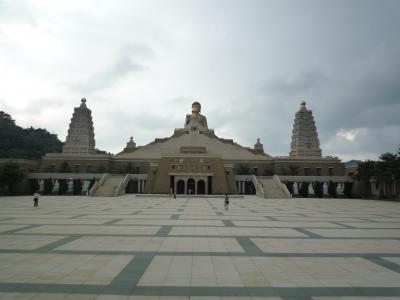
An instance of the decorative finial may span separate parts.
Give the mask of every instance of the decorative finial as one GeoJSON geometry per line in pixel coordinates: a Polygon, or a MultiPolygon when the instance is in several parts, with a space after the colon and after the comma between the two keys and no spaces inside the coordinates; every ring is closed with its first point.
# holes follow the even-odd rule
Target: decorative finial
{"type": "Polygon", "coordinates": [[[304,107],[306,106],[306,101],[302,100],[300,103],[301,106],[304,107]]]}
{"type": "Polygon", "coordinates": [[[259,145],[260,142],[260,138],[257,138],[257,142],[259,145]]]}
{"type": "Polygon", "coordinates": [[[83,103],[87,102],[86,101],[86,98],[82,98],[81,101],[83,103]]]}

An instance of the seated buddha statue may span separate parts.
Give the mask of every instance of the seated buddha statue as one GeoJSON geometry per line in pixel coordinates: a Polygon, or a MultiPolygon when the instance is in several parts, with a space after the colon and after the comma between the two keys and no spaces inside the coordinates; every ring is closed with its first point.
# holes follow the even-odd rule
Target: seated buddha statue
{"type": "Polygon", "coordinates": [[[184,128],[186,129],[197,130],[195,129],[201,130],[208,129],[207,120],[207,118],[201,114],[200,115],[201,108],[201,104],[197,101],[192,104],[192,114],[187,114],[186,117],[185,124],[184,128]]]}

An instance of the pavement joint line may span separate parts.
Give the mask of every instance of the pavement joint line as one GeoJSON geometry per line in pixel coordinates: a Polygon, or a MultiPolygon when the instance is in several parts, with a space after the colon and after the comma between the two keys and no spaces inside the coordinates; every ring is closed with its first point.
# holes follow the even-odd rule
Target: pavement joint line
{"type": "Polygon", "coordinates": [[[136,211],[132,213],[130,214],[132,215],[137,215],[143,212],[139,210],[140,211],[136,211]]]}
{"type": "Polygon", "coordinates": [[[77,235],[75,236],[70,236],[66,237],[54,242],[38,248],[34,249],[34,252],[45,253],[47,253],[57,248],[81,238],[82,237],[77,235]]]}
{"type": "Polygon", "coordinates": [[[367,257],[363,256],[363,258],[367,260],[383,267],[390,270],[395,272],[400,273],[400,265],[387,260],[380,257],[367,257]]]}
{"type": "Polygon", "coordinates": [[[302,228],[296,227],[298,228],[293,228],[293,230],[295,230],[299,232],[307,235],[312,238],[320,239],[323,238],[322,236],[314,233],[310,231],[303,228],[302,228]]]}
{"type": "Polygon", "coordinates": [[[221,212],[216,212],[216,215],[218,216],[222,216],[225,215],[221,212]]]}
{"type": "MultiPolygon", "coordinates": [[[[325,237],[317,235],[313,237],[309,236],[285,236],[251,235],[234,235],[236,236],[228,235],[208,235],[171,235],[171,237],[196,237],[219,238],[234,238],[238,237],[255,238],[263,238],[286,239],[318,239],[335,240],[339,239],[348,240],[400,240],[400,237],[325,237]]],[[[151,237],[153,236],[157,236],[157,234],[101,234],[97,233],[89,234],[76,234],[70,233],[67,235],[92,236],[105,236],[103,237],[112,236],[120,236],[137,237],[147,236],[151,237]]],[[[14,234],[19,235],[46,236],[57,236],[64,235],[61,233],[43,233],[17,232],[14,234]]],[[[8,231],[0,233],[0,235],[9,235],[8,231]]],[[[211,226],[221,228],[224,226],[211,226]]],[[[27,228],[22,228],[19,230],[24,230],[27,228]]],[[[110,225],[113,226],[121,226],[119,225],[110,225]]],[[[162,225],[165,226],[170,226],[168,225],[162,225]]]]}
{"type": "MultiPolygon", "coordinates": [[[[39,251],[36,249],[0,249],[0,253],[27,253],[31,254],[35,253],[56,254],[78,254],[101,255],[142,255],[165,256],[207,256],[211,257],[216,256],[224,256],[235,257],[239,256],[256,257],[361,257],[366,259],[370,259],[380,257],[400,257],[400,253],[326,253],[284,253],[262,252],[261,250],[257,253],[255,252],[250,255],[245,252],[212,252],[208,251],[204,252],[199,252],[187,251],[183,252],[167,251],[137,251],[97,250],[71,250],[43,249],[39,251]]],[[[64,244],[74,241],[72,239],[68,241],[64,241],[64,244]]],[[[56,247],[62,246],[61,244],[56,247]]],[[[249,247],[246,244],[245,247],[249,247]]]]}
{"type": "Polygon", "coordinates": [[[280,221],[274,217],[268,216],[264,216],[264,218],[268,219],[266,220],[275,221],[280,221]]]}
{"type": "Polygon", "coordinates": [[[222,220],[223,223],[225,227],[235,227],[236,225],[230,220],[222,220]]]}
{"type": "Polygon", "coordinates": [[[264,252],[249,238],[245,238],[241,237],[242,238],[236,238],[237,242],[238,242],[245,252],[246,255],[251,256],[255,255],[256,256],[264,256],[264,252]]]}
{"type": "Polygon", "coordinates": [[[156,236],[168,236],[170,232],[171,231],[173,226],[171,225],[165,225],[161,227],[156,234],[156,236]]]}
{"type": "Polygon", "coordinates": [[[280,297],[281,299],[282,300],[312,300],[314,299],[310,296],[299,295],[297,296],[284,296],[280,297]]]}
{"type": "Polygon", "coordinates": [[[358,218],[360,217],[356,218],[363,221],[365,221],[373,223],[380,223],[375,220],[373,220],[366,218],[358,218]]]}
{"type": "Polygon", "coordinates": [[[10,230],[5,231],[0,233],[0,235],[11,234],[18,233],[19,231],[26,230],[42,226],[41,224],[32,224],[30,225],[29,225],[22,227],[10,230]]]}
{"type": "Polygon", "coordinates": [[[172,214],[169,219],[176,220],[178,220],[180,216],[180,214],[172,214]]]}
{"type": "MultiPolygon", "coordinates": [[[[127,281],[124,273],[119,279],[107,286],[103,285],[79,284],[59,284],[37,283],[0,283],[0,292],[36,293],[87,294],[126,295],[161,296],[249,296],[257,297],[264,296],[278,296],[285,300],[307,300],[311,297],[320,296],[330,296],[341,297],[346,296],[381,297],[400,296],[400,287],[289,287],[242,287],[222,286],[218,287],[200,286],[193,287],[171,286],[134,286],[135,282],[127,281]]],[[[134,262],[128,268],[136,267],[134,262]]],[[[127,273],[132,272],[136,270],[127,269],[127,273]]],[[[140,267],[144,268],[144,263],[140,267]]]]}
{"type": "MultiPolygon", "coordinates": [[[[331,221],[332,222],[328,222],[334,224],[341,226],[346,229],[357,229],[359,228],[349,225],[339,222],[335,222],[331,221]]],[[[366,228],[361,228],[364,229],[366,228]]]]}
{"type": "Polygon", "coordinates": [[[80,218],[88,215],[86,214],[77,214],[79,215],[72,216],[66,219],[75,219],[80,218]]]}
{"type": "Polygon", "coordinates": [[[118,222],[124,220],[121,218],[115,218],[115,219],[108,221],[102,224],[94,224],[99,226],[102,225],[113,225],[117,223],[118,222]]]}
{"type": "Polygon", "coordinates": [[[122,270],[112,281],[107,287],[106,289],[114,290],[115,289],[128,291],[129,292],[132,288],[136,286],[146,270],[152,261],[155,255],[135,255],[131,260],[122,270]]]}

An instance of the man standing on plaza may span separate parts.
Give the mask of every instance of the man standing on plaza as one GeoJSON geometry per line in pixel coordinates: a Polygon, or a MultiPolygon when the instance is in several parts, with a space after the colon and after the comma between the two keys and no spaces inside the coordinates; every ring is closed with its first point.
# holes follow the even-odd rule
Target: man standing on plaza
{"type": "Polygon", "coordinates": [[[38,192],[35,192],[33,197],[34,197],[33,199],[34,203],[34,207],[38,207],[39,197],[40,196],[38,192]]]}

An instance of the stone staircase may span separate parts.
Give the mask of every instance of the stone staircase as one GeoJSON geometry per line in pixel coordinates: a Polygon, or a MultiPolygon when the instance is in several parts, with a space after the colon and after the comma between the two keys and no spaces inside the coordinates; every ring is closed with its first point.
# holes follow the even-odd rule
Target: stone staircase
{"type": "Polygon", "coordinates": [[[116,196],[116,190],[125,177],[124,175],[109,175],[105,180],[102,185],[99,186],[96,191],[95,194],[96,197],[109,197],[116,196]]]}
{"type": "Polygon", "coordinates": [[[258,182],[261,184],[264,191],[264,196],[265,198],[286,199],[290,198],[290,194],[287,190],[279,180],[278,178],[270,177],[257,177],[258,182]]]}

